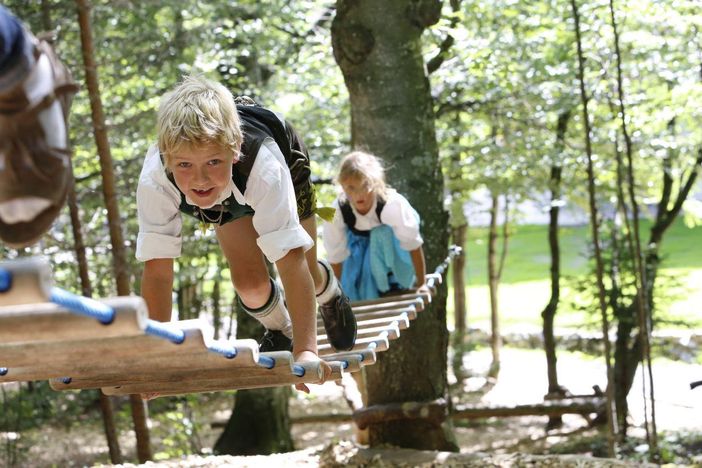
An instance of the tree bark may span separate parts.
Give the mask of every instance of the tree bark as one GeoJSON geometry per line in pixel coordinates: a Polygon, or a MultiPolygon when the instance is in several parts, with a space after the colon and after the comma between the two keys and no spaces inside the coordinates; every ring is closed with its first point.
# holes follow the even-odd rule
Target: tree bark
{"type": "MultiPolygon", "coordinates": [[[[332,24],[332,41],[335,58],[341,69],[350,95],[352,143],[355,148],[364,149],[384,159],[387,164],[389,182],[408,198],[421,217],[428,267],[439,264],[446,255],[448,240],[447,215],[442,209],[443,181],[440,169],[434,122],[433,104],[422,54],[421,33],[440,18],[442,2],[433,0],[391,0],[380,2],[373,0],[337,0],[337,12],[332,24]]],[[[389,351],[379,354],[377,364],[368,368],[368,406],[408,401],[427,402],[447,397],[447,370],[446,287],[442,284],[431,307],[425,310],[389,351]]],[[[450,419],[438,426],[419,420],[411,424],[401,420],[374,423],[369,426],[370,446],[387,443],[405,447],[426,449],[457,450],[450,419]]]]}
{"type": "Polygon", "coordinates": [[[584,66],[585,62],[582,45],[580,22],[580,16],[576,0],[570,0],[574,23],[577,49],[578,69],[578,79],[583,112],[584,137],[587,162],[588,195],[590,212],[590,221],[596,266],[596,275],[599,307],[601,315],[602,331],[605,350],[605,361],[607,373],[607,407],[608,437],[608,454],[613,457],[616,451],[615,446],[615,436],[617,432],[616,423],[614,416],[617,411],[613,408],[614,374],[611,363],[611,347],[609,337],[609,320],[607,314],[606,294],[603,276],[604,270],[599,238],[599,218],[597,204],[589,112],[588,107],[589,98],[585,86],[584,66]]]}
{"type": "MultiPolygon", "coordinates": [[[[640,341],[643,355],[642,364],[644,388],[648,385],[650,400],[649,405],[645,404],[645,425],[647,441],[650,447],[651,461],[659,461],[658,440],[656,422],[654,385],[650,346],[651,330],[649,325],[652,319],[652,313],[645,295],[648,290],[646,270],[642,253],[638,204],[635,194],[635,186],[632,142],[628,131],[622,72],[622,61],[618,29],[613,0],[609,0],[609,5],[616,57],[617,85],[619,113],[627,158],[627,176],[629,195],[632,210],[634,234],[633,232],[633,240],[629,234],[631,255],[634,260],[637,289],[637,298],[636,302],[638,315],[640,341]],[[650,410],[650,422],[648,412],[650,410]]],[[[644,402],[646,403],[646,396],[644,390],[644,402]]]]}
{"type": "MultiPolygon", "coordinates": [[[[76,0],[86,81],[91,108],[93,131],[100,161],[102,180],[103,193],[108,215],[108,221],[112,250],[113,267],[118,295],[127,296],[131,293],[130,289],[125,247],[122,231],[110,149],[100,94],[98,74],[95,58],[91,25],[90,20],[90,6],[88,0],[76,0]]],[[[152,458],[148,425],[146,404],[139,395],[130,395],[130,402],[132,409],[132,417],[137,440],[137,455],[140,462],[144,463],[152,458]]]]}
{"type": "Polygon", "coordinates": [[[499,323],[499,308],[498,299],[499,277],[499,268],[497,264],[497,219],[499,212],[499,195],[491,191],[490,222],[488,236],[488,249],[487,253],[488,281],[490,300],[491,324],[491,340],[492,361],[488,374],[489,377],[495,378],[499,375],[500,365],[500,357],[501,339],[499,323]]]}
{"type": "MultiPolygon", "coordinates": [[[[92,288],[90,279],[85,246],[83,239],[80,219],[75,190],[71,189],[69,193],[67,203],[69,207],[72,230],[74,238],[74,247],[79,273],[82,295],[86,297],[92,297],[92,288]]],[[[110,457],[111,463],[116,464],[122,464],[123,460],[120,447],[114,420],[114,414],[111,399],[98,390],[97,393],[99,400],[104,429],[110,457]]]]}
{"type": "MultiPolygon", "coordinates": [[[[551,295],[548,303],[542,312],[543,326],[544,348],[547,364],[548,396],[565,396],[565,391],[558,383],[556,345],[554,333],[554,323],[560,299],[560,258],[559,235],[559,211],[561,192],[561,183],[562,169],[560,157],[565,145],[565,135],[571,111],[564,111],[558,115],[556,134],[556,160],[552,161],[549,184],[551,192],[551,203],[549,214],[548,240],[551,260],[550,274],[551,286],[551,295]]],[[[562,419],[559,415],[551,417],[548,424],[549,428],[562,426],[562,419]]]]}
{"type": "Polygon", "coordinates": [[[455,256],[452,265],[452,276],[454,295],[454,333],[458,336],[464,336],[467,330],[467,318],[465,272],[465,264],[466,260],[465,249],[467,225],[462,224],[452,229],[452,235],[453,243],[461,248],[461,252],[455,256]]]}

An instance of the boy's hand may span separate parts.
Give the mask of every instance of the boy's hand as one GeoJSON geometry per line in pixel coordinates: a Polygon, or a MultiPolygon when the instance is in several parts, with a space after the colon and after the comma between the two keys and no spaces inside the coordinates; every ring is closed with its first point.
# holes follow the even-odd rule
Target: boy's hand
{"type": "MultiPolygon", "coordinates": [[[[319,361],[322,369],[322,377],[318,384],[324,383],[331,375],[332,370],[330,365],[325,361],[319,358],[319,356],[311,351],[304,351],[295,356],[295,362],[314,362],[319,361]]],[[[309,387],[304,383],[299,383],[295,385],[296,390],[308,393],[310,392],[309,387]]]]}

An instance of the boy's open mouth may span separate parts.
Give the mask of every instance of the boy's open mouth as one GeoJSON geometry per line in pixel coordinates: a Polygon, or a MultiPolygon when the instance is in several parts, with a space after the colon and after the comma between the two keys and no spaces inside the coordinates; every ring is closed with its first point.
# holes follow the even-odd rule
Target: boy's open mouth
{"type": "Polygon", "coordinates": [[[211,188],[203,190],[193,189],[191,190],[199,197],[205,197],[211,194],[214,189],[212,188],[211,188]]]}

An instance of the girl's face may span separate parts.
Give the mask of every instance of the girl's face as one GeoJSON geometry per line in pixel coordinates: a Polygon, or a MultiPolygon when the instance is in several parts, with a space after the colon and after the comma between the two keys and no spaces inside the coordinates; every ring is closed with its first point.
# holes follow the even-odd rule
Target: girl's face
{"type": "Polygon", "coordinates": [[[183,146],[171,155],[169,166],[179,189],[201,208],[207,208],[213,206],[222,192],[228,187],[232,177],[232,165],[239,160],[233,152],[214,143],[204,143],[190,146],[183,146]]]}
{"type": "Polygon", "coordinates": [[[347,198],[358,213],[364,215],[368,213],[373,203],[375,196],[368,182],[358,177],[349,177],[340,181],[340,184],[347,198]]]}

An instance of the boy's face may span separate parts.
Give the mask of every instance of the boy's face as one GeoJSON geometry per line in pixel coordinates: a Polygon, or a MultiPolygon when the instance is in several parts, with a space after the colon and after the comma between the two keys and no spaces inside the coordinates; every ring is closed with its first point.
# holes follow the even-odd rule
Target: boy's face
{"type": "Polygon", "coordinates": [[[367,182],[358,177],[350,177],[339,181],[340,184],[348,199],[357,212],[363,215],[367,214],[371,207],[374,200],[374,194],[367,182]]]}
{"type": "Polygon", "coordinates": [[[208,208],[215,204],[221,193],[228,187],[232,177],[232,165],[239,160],[232,151],[214,143],[204,143],[193,145],[185,145],[172,153],[169,168],[174,176],[175,182],[179,189],[201,208],[208,208]]]}

